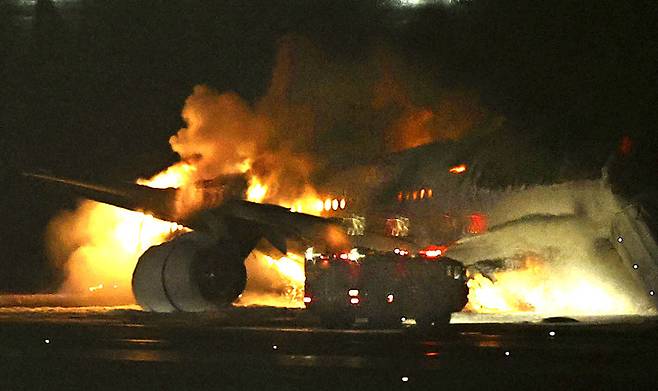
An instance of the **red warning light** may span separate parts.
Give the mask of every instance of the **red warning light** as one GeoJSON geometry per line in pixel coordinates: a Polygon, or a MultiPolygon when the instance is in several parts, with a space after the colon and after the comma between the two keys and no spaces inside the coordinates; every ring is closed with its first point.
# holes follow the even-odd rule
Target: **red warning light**
{"type": "Polygon", "coordinates": [[[469,216],[469,224],[467,228],[468,233],[474,234],[478,234],[487,231],[487,215],[480,213],[474,213],[469,216]]]}
{"type": "Polygon", "coordinates": [[[624,135],[621,140],[619,146],[619,153],[624,156],[625,156],[629,155],[632,151],[633,147],[633,141],[628,135],[624,135]]]}
{"type": "Polygon", "coordinates": [[[433,259],[438,258],[444,255],[447,250],[447,246],[439,246],[431,245],[419,251],[419,254],[423,257],[429,259],[433,259]]]}

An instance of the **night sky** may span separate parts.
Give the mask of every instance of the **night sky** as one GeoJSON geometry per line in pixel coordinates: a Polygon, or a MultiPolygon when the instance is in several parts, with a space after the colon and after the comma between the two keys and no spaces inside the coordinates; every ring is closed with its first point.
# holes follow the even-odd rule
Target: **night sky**
{"type": "MultiPolygon", "coordinates": [[[[553,1],[541,2],[490,0],[459,1],[417,7],[401,6],[397,1],[102,1],[98,0],[26,1],[9,0],[0,4],[0,175],[3,185],[0,206],[4,223],[0,260],[0,291],[46,291],[55,289],[62,276],[47,261],[43,245],[44,227],[58,210],[76,205],[67,195],[20,179],[19,171],[41,169],[56,174],[95,180],[128,180],[152,174],[178,160],[167,141],[183,125],[180,110],[195,85],[205,84],[219,91],[235,91],[252,103],[268,89],[280,42],[286,38],[304,39],[334,62],[356,64],[367,61],[368,54],[383,48],[405,63],[409,73],[425,75],[422,87],[475,91],[483,108],[505,119],[509,134],[524,137],[550,156],[584,165],[602,151],[613,150],[624,135],[632,138],[637,157],[625,167],[635,173],[624,177],[624,191],[635,194],[657,183],[656,134],[658,75],[657,3],[653,1],[553,1]]],[[[351,133],[338,125],[330,134],[351,133]]]]}

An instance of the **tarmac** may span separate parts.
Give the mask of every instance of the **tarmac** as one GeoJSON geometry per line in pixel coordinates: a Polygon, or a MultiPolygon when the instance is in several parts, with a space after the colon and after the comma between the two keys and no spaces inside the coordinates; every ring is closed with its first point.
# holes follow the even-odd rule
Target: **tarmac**
{"type": "Polygon", "coordinates": [[[658,385],[655,367],[658,357],[658,319],[654,317],[605,317],[576,320],[569,318],[538,319],[532,316],[492,316],[465,313],[455,314],[450,325],[432,329],[420,329],[409,321],[394,329],[374,329],[362,318],[349,329],[326,329],[305,310],[262,307],[233,307],[210,313],[155,314],[141,311],[138,306],[50,307],[13,306],[0,308],[0,373],[4,390],[65,389],[314,389],[545,389],[549,388],[570,389],[656,389],[658,385]]]}

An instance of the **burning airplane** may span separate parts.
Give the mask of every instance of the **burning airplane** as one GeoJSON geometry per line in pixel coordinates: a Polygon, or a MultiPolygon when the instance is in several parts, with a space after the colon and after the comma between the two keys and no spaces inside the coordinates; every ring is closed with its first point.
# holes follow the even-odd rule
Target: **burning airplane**
{"type": "Polygon", "coordinates": [[[182,115],[186,125],[168,141],[182,160],[152,178],[129,184],[94,184],[37,174],[32,177],[76,191],[78,195],[105,203],[84,202],[77,211],[55,218],[48,234],[52,256],[69,269],[63,291],[120,294],[154,310],[204,310],[213,306],[205,296],[240,305],[261,304],[303,308],[304,267],[302,255],[307,245],[341,250],[357,247],[440,258],[445,254],[469,266],[469,310],[483,312],[533,311],[548,315],[641,313],[655,306],[657,251],[646,204],[617,189],[625,163],[633,159],[633,141],[625,137],[617,150],[605,150],[581,168],[558,153],[549,153],[532,138],[505,128],[504,121],[481,107],[470,91],[442,90],[435,101],[422,101],[398,74],[413,74],[383,49],[365,63],[331,64],[311,43],[298,37],[282,39],[269,89],[263,97],[250,103],[233,93],[219,93],[200,85],[186,101],[182,115]],[[163,264],[170,254],[183,260],[170,270],[163,264]],[[342,126],[357,134],[346,138],[342,126]]]}
{"type": "MultiPolygon", "coordinates": [[[[333,212],[354,221],[354,213],[366,229],[405,239],[409,242],[403,251],[426,251],[456,259],[469,266],[470,290],[468,310],[478,312],[531,312],[547,315],[577,315],[653,313],[656,307],[655,294],[658,249],[651,228],[651,202],[631,201],[617,189],[621,170],[629,165],[628,138],[622,139],[618,150],[610,151],[602,165],[566,171],[562,158],[545,157],[519,140],[512,140],[504,130],[488,134],[467,136],[460,140],[434,143],[392,155],[374,164],[356,169],[359,175],[347,172],[328,185],[335,193],[343,190],[354,209],[333,212]],[[513,152],[514,160],[505,156],[513,152]]],[[[362,239],[365,246],[370,243],[367,234],[362,239]]]]}
{"type": "MultiPolygon", "coordinates": [[[[137,237],[148,237],[149,246],[139,247],[140,256],[132,276],[132,290],[141,306],[154,311],[196,311],[212,309],[219,303],[258,303],[259,298],[242,297],[247,281],[245,259],[262,273],[276,275],[286,293],[267,305],[300,306],[304,275],[301,253],[305,247],[321,245],[330,252],[356,247],[395,252],[400,255],[417,254],[438,259],[447,254],[469,266],[469,310],[479,312],[534,312],[549,315],[644,313],[655,309],[656,247],[642,204],[628,202],[613,192],[606,171],[616,163],[612,161],[590,178],[580,179],[564,177],[557,183],[542,183],[544,177],[516,186],[499,181],[496,188],[485,181],[501,177],[492,159],[501,152],[488,147],[494,134],[457,141],[444,141],[390,155],[382,159],[341,172],[312,192],[313,196],[276,205],[261,204],[267,193],[267,185],[257,177],[249,177],[249,162],[242,164],[243,173],[226,175],[175,190],[172,186],[194,167],[185,164],[143,183],[121,186],[96,185],[30,173],[35,178],[62,185],[86,197],[131,210],[148,211],[150,217],[139,223],[141,232],[137,237]],[[156,218],[162,219],[160,234],[153,235],[148,225],[156,218]],[[306,206],[321,217],[301,213],[306,206]],[[298,249],[288,255],[293,238],[298,249]],[[172,182],[162,180],[176,171],[172,182]]],[[[527,165],[540,164],[530,156],[520,156],[527,165]]],[[[521,176],[515,171],[504,173],[509,179],[521,176]]],[[[126,238],[119,240],[130,247],[137,245],[126,238]]]]}

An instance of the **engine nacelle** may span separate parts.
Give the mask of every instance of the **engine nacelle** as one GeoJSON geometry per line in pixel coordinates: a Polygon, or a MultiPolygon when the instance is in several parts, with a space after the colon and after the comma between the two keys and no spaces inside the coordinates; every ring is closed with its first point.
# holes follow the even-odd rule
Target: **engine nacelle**
{"type": "Polygon", "coordinates": [[[160,245],[149,248],[139,259],[132,278],[133,292],[138,304],[148,311],[163,312],[185,311],[190,312],[206,311],[230,304],[244,291],[246,281],[246,272],[243,255],[237,245],[230,241],[217,241],[207,235],[197,232],[190,232],[160,245]]]}

